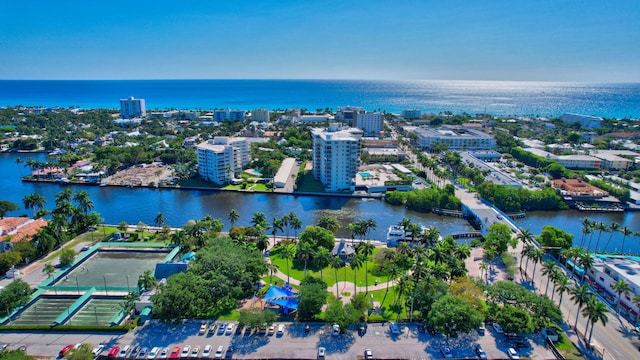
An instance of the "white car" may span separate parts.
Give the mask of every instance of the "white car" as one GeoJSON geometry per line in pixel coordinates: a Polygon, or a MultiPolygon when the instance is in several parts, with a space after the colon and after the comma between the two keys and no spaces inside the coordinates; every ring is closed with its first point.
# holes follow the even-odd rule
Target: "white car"
{"type": "Polygon", "coordinates": [[[492,325],[492,326],[496,332],[496,333],[501,334],[505,333],[504,332],[501,326],[496,322],[495,321],[492,325]]]}
{"type": "Polygon", "coordinates": [[[318,349],[318,353],[317,358],[320,359],[324,359],[325,357],[326,349],[323,347],[319,347],[318,349]]]}
{"type": "Polygon", "coordinates": [[[340,326],[338,324],[334,324],[332,327],[332,336],[339,336],[340,332],[340,326]]]}
{"type": "Polygon", "coordinates": [[[212,345],[206,345],[203,350],[202,355],[203,358],[207,358],[210,357],[212,348],[212,345]]]}
{"type": "Polygon", "coordinates": [[[279,324],[277,328],[277,335],[282,335],[284,334],[284,330],[285,328],[284,324],[279,324]]]}
{"type": "Polygon", "coordinates": [[[185,345],[182,349],[182,351],[180,355],[181,358],[185,358],[188,357],[191,349],[191,346],[189,345],[185,345]]]}
{"type": "Polygon", "coordinates": [[[368,360],[373,359],[372,350],[368,348],[364,350],[364,359],[368,360]]]}
{"type": "Polygon", "coordinates": [[[226,335],[231,335],[233,333],[234,325],[233,323],[229,323],[226,328],[226,335]]]}
{"type": "Polygon", "coordinates": [[[101,354],[105,348],[105,346],[104,344],[100,344],[92,350],[92,353],[95,358],[97,356],[101,354]]]}
{"type": "Polygon", "coordinates": [[[153,347],[149,352],[147,355],[147,358],[150,359],[154,359],[157,357],[160,350],[160,348],[158,347],[153,347]]]}
{"type": "Polygon", "coordinates": [[[190,357],[195,358],[197,358],[199,356],[200,352],[200,348],[199,346],[195,346],[192,350],[190,356],[190,357]]]}
{"type": "Polygon", "coordinates": [[[169,353],[169,349],[167,348],[163,348],[159,355],[159,358],[164,359],[166,359],[167,358],[169,353]]]}
{"type": "Polygon", "coordinates": [[[199,334],[202,335],[206,333],[208,328],[208,327],[207,323],[202,323],[199,329],[199,334]]]}
{"type": "Polygon", "coordinates": [[[519,360],[520,358],[515,349],[513,348],[509,348],[507,352],[510,359],[515,360],[519,360]]]}
{"type": "Polygon", "coordinates": [[[215,354],[215,358],[222,358],[223,354],[223,350],[224,350],[223,346],[219,346],[216,351],[215,354]]]}

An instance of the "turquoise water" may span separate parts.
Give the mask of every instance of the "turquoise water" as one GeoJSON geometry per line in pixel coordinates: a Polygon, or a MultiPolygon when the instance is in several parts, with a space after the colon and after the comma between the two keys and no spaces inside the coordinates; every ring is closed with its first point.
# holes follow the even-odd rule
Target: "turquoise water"
{"type": "Polygon", "coordinates": [[[366,172],[363,172],[359,173],[361,177],[365,178],[370,177],[371,177],[370,173],[366,172]]]}
{"type": "Polygon", "coordinates": [[[257,176],[262,176],[262,175],[259,170],[253,169],[248,169],[244,171],[252,175],[257,176]]]}
{"type": "Polygon", "coordinates": [[[24,105],[28,106],[102,108],[119,108],[119,99],[131,96],[145,99],[147,109],[195,109],[230,108],[248,110],[259,108],[275,109],[304,108],[311,111],[348,105],[361,106],[369,110],[383,109],[392,112],[399,112],[405,109],[416,109],[430,113],[450,112],[475,114],[484,112],[495,115],[512,116],[522,115],[557,116],[568,112],[608,117],[640,117],[640,84],[612,84],[492,81],[370,81],[348,80],[183,80],[41,81],[1,80],[0,85],[0,106],[24,105]]]}

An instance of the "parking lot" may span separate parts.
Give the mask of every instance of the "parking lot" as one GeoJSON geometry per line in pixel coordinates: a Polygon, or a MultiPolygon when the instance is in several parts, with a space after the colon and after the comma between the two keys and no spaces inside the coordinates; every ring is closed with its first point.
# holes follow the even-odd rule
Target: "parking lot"
{"type": "MultiPolygon", "coordinates": [[[[418,332],[417,325],[400,324],[398,334],[392,333],[390,324],[369,324],[365,334],[359,335],[357,331],[349,330],[338,336],[332,336],[330,327],[320,323],[311,325],[309,333],[305,332],[304,323],[285,323],[283,334],[279,335],[276,330],[273,335],[251,334],[253,335],[219,333],[199,333],[201,321],[189,321],[177,326],[152,321],[133,332],[119,335],[105,334],[39,334],[19,333],[3,334],[3,342],[9,343],[11,348],[26,344],[28,354],[55,357],[65,345],[79,343],[105,344],[105,350],[101,353],[105,356],[112,346],[138,345],[149,349],[156,347],[172,349],[176,346],[190,345],[192,349],[198,345],[202,350],[207,344],[213,347],[211,358],[218,346],[223,346],[225,354],[230,345],[236,347],[232,358],[296,358],[311,359],[316,358],[319,346],[326,348],[326,359],[352,359],[363,356],[365,348],[371,349],[374,358],[435,359],[444,358],[440,350],[445,346],[450,348],[454,358],[475,358],[474,344],[481,344],[490,359],[504,359],[508,357],[506,351],[512,345],[504,335],[496,334],[492,327],[488,327],[484,336],[477,333],[461,335],[453,339],[447,339],[441,335],[433,335],[418,332]]],[[[533,359],[547,359],[555,357],[543,345],[542,335],[526,337],[529,347],[518,350],[520,355],[528,356],[533,359]]]]}

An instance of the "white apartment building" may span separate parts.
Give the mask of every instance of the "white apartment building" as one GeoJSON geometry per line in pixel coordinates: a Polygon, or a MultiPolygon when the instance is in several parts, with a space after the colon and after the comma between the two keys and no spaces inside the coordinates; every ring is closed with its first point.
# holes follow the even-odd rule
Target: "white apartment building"
{"type": "Polygon", "coordinates": [[[593,116],[577,114],[565,113],[560,118],[563,122],[571,124],[572,123],[580,123],[581,127],[590,128],[594,129],[600,127],[603,120],[601,117],[597,117],[593,116]]]}
{"type": "Polygon", "coordinates": [[[215,137],[197,145],[198,169],[199,174],[204,178],[218,184],[224,184],[228,183],[248,165],[251,159],[249,142],[245,138],[215,137]]]}
{"type": "Polygon", "coordinates": [[[326,129],[315,128],[311,130],[313,142],[313,177],[324,185],[326,190],[331,192],[347,190],[353,191],[355,187],[355,176],[357,171],[359,160],[359,143],[363,134],[362,130],[355,128],[343,128],[341,123],[333,123],[326,129]]]}
{"type": "Polygon", "coordinates": [[[270,111],[267,109],[256,109],[251,112],[251,117],[252,121],[261,122],[268,122],[270,119],[270,111]]]}
{"type": "Polygon", "coordinates": [[[355,113],[355,116],[353,120],[353,127],[358,128],[364,131],[364,136],[369,137],[378,137],[383,130],[383,117],[381,113],[355,113]]]}
{"type": "Polygon", "coordinates": [[[444,127],[435,129],[431,128],[417,128],[413,131],[417,136],[417,145],[423,150],[432,150],[436,144],[446,145],[449,150],[481,150],[494,149],[496,146],[496,142],[492,135],[483,132],[478,130],[458,127],[450,127],[446,126],[444,127]]]}
{"type": "Polygon", "coordinates": [[[121,117],[126,119],[146,116],[146,112],[145,101],[144,99],[135,99],[134,97],[130,97],[126,99],[120,99],[120,109],[121,117]]]}
{"type": "Polygon", "coordinates": [[[631,290],[628,295],[622,294],[620,301],[620,311],[629,314],[634,318],[639,313],[640,309],[632,300],[635,295],[640,295],[640,262],[629,257],[619,256],[596,256],[594,267],[586,272],[591,281],[600,292],[610,303],[615,305],[617,301],[618,295],[613,289],[613,285],[619,280],[623,280],[630,286],[631,290]]]}

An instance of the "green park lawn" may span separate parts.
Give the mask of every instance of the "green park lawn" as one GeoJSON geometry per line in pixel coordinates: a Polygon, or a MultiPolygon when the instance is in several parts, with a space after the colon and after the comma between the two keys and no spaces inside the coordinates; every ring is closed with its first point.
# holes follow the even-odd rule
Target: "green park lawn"
{"type": "MultiPolygon", "coordinates": [[[[292,279],[301,280],[304,278],[304,262],[295,260],[289,262],[289,275],[292,279]]],[[[281,271],[287,275],[287,264],[285,259],[281,257],[276,249],[270,253],[271,262],[281,271]]],[[[338,281],[344,281],[353,283],[354,279],[354,270],[350,267],[341,267],[338,271],[338,281]]],[[[387,281],[387,276],[376,276],[370,273],[375,265],[372,260],[367,261],[369,270],[368,285],[373,286],[375,282],[382,283],[387,281]]],[[[322,279],[330,286],[335,285],[336,281],[335,271],[331,267],[327,267],[322,270],[322,279]]],[[[356,277],[358,286],[366,286],[366,266],[363,264],[361,268],[357,269],[356,277]]],[[[314,267],[309,263],[307,266],[307,275],[320,278],[320,270],[314,267]]],[[[376,248],[373,253],[377,253],[380,249],[376,248]]]]}

